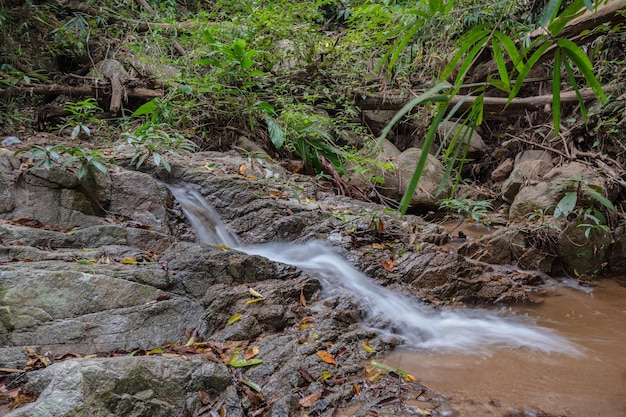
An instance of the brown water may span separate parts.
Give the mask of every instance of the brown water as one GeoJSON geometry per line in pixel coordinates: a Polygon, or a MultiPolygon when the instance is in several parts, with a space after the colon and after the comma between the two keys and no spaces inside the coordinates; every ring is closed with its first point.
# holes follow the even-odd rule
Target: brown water
{"type": "Polygon", "coordinates": [[[513,309],[519,314],[527,314],[536,318],[539,325],[554,329],[580,347],[581,355],[548,354],[527,349],[502,349],[466,354],[440,354],[428,352],[395,351],[384,361],[387,365],[405,370],[414,375],[423,384],[450,397],[461,416],[503,416],[512,409],[536,408],[548,413],[577,417],[621,417],[626,415],[626,280],[603,280],[591,294],[569,288],[559,288],[548,292],[541,303],[531,307],[513,309]]]}

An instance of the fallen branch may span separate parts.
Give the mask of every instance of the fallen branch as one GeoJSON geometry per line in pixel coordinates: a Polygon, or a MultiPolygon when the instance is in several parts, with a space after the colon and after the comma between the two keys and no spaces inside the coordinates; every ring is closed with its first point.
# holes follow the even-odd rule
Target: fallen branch
{"type": "MultiPolygon", "coordinates": [[[[539,96],[518,98],[513,99],[507,107],[508,98],[504,97],[484,97],[483,102],[483,109],[485,113],[496,115],[515,113],[522,113],[526,111],[536,111],[541,110],[547,105],[552,104],[553,100],[552,94],[539,96]]],[[[355,103],[363,110],[399,110],[410,101],[403,97],[394,97],[383,99],[375,97],[369,97],[355,103]]],[[[464,110],[470,107],[477,98],[473,96],[468,97],[466,96],[458,95],[451,98],[449,107],[452,107],[461,102],[460,110],[464,110]]],[[[575,91],[561,92],[561,104],[576,103],[578,100],[575,91]]],[[[591,88],[585,88],[578,90],[585,101],[595,98],[595,94],[591,88]]]]}
{"type": "MultiPolygon", "coordinates": [[[[81,97],[88,96],[96,98],[106,96],[110,96],[112,92],[110,81],[100,81],[97,85],[76,87],[52,84],[53,85],[27,86],[15,86],[0,90],[0,97],[7,97],[12,95],[23,94],[51,96],[66,95],[72,97],[81,97]]],[[[125,95],[130,98],[149,100],[154,98],[163,97],[163,90],[154,90],[146,88],[138,88],[126,87],[126,91],[125,95]]]]}

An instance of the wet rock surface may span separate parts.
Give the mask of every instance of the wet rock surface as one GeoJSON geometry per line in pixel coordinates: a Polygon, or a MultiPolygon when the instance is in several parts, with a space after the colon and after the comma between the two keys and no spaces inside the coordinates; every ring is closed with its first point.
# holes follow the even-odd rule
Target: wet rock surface
{"type": "MultiPolygon", "coordinates": [[[[408,394],[428,402],[430,415],[449,415],[443,398],[398,373],[382,371],[367,364],[399,344],[402,339],[363,328],[360,301],[327,293],[318,279],[297,268],[221,246],[209,247],[195,243],[195,235],[164,183],[190,182],[214,206],[230,230],[246,244],[282,241],[297,243],[317,239],[326,241],[360,270],[380,284],[437,306],[453,302],[482,303],[525,300],[528,289],[543,283],[545,276],[490,266],[521,260],[516,237],[507,238],[506,232],[469,243],[457,254],[438,246],[447,239],[446,231],[415,216],[400,217],[376,204],[359,202],[329,194],[322,185],[269,164],[250,162],[234,154],[198,153],[193,164],[173,165],[172,174],[159,171],[152,175],[116,167],[93,183],[81,183],[64,171],[26,170],[22,160],[2,150],[0,160],[0,216],[0,367],[31,370],[18,376],[25,392],[38,400],[10,412],[10,416],[103,416],[254,415],[293,416],[305,411],[312,416],[335,415],[346,407],[351,416],[401,408],[406,415],[416,411],[404,404],[408,394]]],[[[539,267],[545,261],[537,255],[527,266],[539,267]]]]}

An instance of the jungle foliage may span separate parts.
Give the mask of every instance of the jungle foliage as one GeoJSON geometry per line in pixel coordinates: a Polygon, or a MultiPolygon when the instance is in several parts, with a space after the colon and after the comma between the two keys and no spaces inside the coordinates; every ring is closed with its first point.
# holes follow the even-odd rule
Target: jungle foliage
{"type": "MultiPolygon", "coordinates": [[[[303,2],[246,0],[241,1],[159,0],[128,2],[119,0],[74,2],[67,0],[35,1],[0,0],[0,40],[4,46],[0,55],[0,88],[42,84],[64,73],[78,73],[98,58],[116,58],[136,70],[138,76],[157,77],[165,95],[143,103],[128,102],[120,117],[96,118],[97,103],[89,99],[63,103],[67,113],[61,127],[70,127],[69,140],[89,140],[93,144],[119,138],[119,149],[130,149],[137,166],[148,160],[169,170],[168,156],[198,150],[228,148],[241,135],[252,137],[274,158],[299,157],[307,169],[322,177],[335,178],[374,161],[370,149],[394,131],[424,129],[422,157],[399,208],[404,213],[425,165],[428,152],[435,144],[438,123],[456,118],[472,128],[494,124],[485,118],[484,101],[491,96],[506,97],[506,107],[526,91],[538,68],[547,72],[552,96],[552,135],[570,140],[572,136],[609,120],[614,133],[594,141],[595,148],[625,148],[618,138],[623,129],[623,113],[608,101],[602,86],[609,75],[623,81],[623,54],[610,56],[604,51],[625,40],[621,25],[604,24],[587,31],[597,33],[589,43],[577,43],[561,35],[569,23],[604,3],[587,0],[537,2],[533,0],[511,0],[491,2],[476,0],[312,0],[303,2]],[[362,122],[359,100],[368,97],[386,97],[398,93],[408,99],[387,127],[378,132],[362,122]],[[561,90],[573,90],[578,98],[577,108],[563,110],[561,90]],[[588,86],[604,107],[588,108],[580,90],[588,86]],[[488,61],[495,67],[481,79],[472,79],[488,61]]],[[[461,182],[469,139],[459,132],[437,150],[446,163],[446,176],[461,182]]],[[[34,99],[16,94],[5,94],[0,110],[3,117],[2,130],[9,133],[21,118],[17,111],[17,101],[34,99]]],[[[56,154],[45,148],[35,150],[53,161],[56,154]]]]}

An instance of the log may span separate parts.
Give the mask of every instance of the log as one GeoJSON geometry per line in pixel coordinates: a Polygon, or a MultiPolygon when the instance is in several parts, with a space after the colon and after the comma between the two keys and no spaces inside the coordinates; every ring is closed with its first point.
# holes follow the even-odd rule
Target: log
{"type": "MultiPolygon", "coordinates": [[[[53,84],[51,85],[25,86],[13,86],[6,89],[0,90],[0,97],[7,97],[16,94],[25,94],[51,96],[63,95],[67,95],[71,97],[82,97],[86,96],[95,97],[107,96],[111,94],[111,83],[107,81],[105,82],[100,82],[96,85],[88,86],[76,87],[53,84]]],[[[154,90],[146,88],[130,88],[126,87],[126,96],[130,98],[149,100],[154,98],[163,97],[163,91],[159,90],[154,90]]]]}
{"type": "MultiPolygon", "coordinates": [[[[537,111],[552,103],[553,99],[552,94],[539,96],[518,98],[513,99],[505,109],[508,98],[504,97],[485,97],[483,100],[483,107],[484,113],[495,115],[503,115],[524,113],[526,111],[537,111]]],[[[410,101],[403,97],[394,97],[383,99],[375,97],[369,97],[355,103],[359,107],[363,110],[399,110],[410,101]]],[[[470,107],[478,97],[457,95],[451,98],[449,108],[451,108],[459,102],[464,101],[459,110],[464,110],[470,107]]],[[[567,91],[561,93],[561,104],[577,103],[578,101],[575,91],[567,91]]],[[[591,88],[584,88],[579,90],[583,100],[589,100],[595,98],[595,94],[591,88]]]]}

